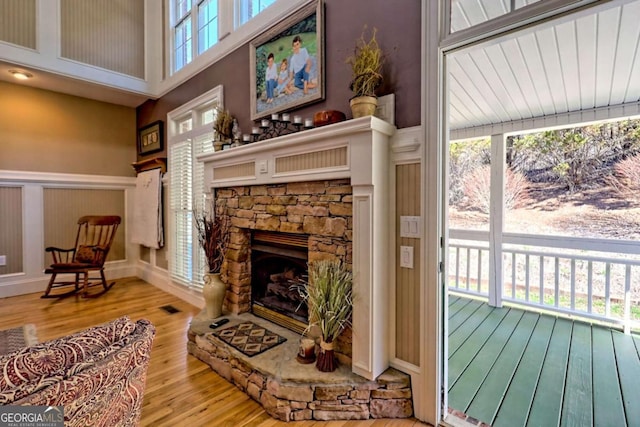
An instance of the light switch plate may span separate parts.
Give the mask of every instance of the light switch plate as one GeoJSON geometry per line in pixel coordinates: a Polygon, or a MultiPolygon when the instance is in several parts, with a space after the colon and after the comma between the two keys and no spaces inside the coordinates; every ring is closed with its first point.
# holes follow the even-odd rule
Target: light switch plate
{"type": "Polygon", "coordinates": [[[413,268],[413,249],[415,249],[411,246],[401,246],[400,249],[400,267],[407,268],[413,268]]]}
{"type": "Polygon", "coordinates": [[[408,238],[421,238],[420,227],[420,216],[400,216],[400,236],[408,238]]]}
{"type": "Polygon", "coordinates": [[[6,257],[7,256],[4,255],[0,256],[0,266],[6,266],[6,257]]]}

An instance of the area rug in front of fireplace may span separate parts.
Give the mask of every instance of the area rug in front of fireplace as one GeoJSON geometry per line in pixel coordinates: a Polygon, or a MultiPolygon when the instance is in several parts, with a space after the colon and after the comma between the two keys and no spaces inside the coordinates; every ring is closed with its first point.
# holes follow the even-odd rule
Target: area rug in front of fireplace
{"type": "Polygon", "coordinates": [[[257,355],[286,341],[285,338],[267,329],[252,322],[243,322],[236,325],[225,328],[214,332],[213,334],[225,342],[238,350],[244,354],[250,357],[257,355]]]}
{"type": "Polygon", "coordinates": [[[33,345],[38,342],[35,325],[31,324],[25,324],[23,326],[5,330],[0,330],[0,355],[7,354],[25,347],[33,345]]]}

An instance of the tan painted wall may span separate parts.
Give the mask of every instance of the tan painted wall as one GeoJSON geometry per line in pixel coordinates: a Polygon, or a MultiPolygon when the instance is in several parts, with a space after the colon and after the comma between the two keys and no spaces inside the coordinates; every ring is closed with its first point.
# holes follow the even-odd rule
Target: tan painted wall
{"type": "Polygon", "coordinates": [[[136,160],[136,113],[135,109],[0,81],[0,170],[10,170],[120,176],[136,176],[130,164],[136,160]]]}
{"type": "Polygon", "coordinates": [[[416,365],[420,365],[420,335],[420,328],[416,326],[416,322],[420,317],[420,261],[421,257],[419,239],[400,237],[400,216],[420,216],[420,165],[416,164],[398,165],[396,169],[396,274],[396,356],[400,359],[416,365]],[[414,250],[414,269],[400,268],[400,246],[412,246],[414,250]]]}

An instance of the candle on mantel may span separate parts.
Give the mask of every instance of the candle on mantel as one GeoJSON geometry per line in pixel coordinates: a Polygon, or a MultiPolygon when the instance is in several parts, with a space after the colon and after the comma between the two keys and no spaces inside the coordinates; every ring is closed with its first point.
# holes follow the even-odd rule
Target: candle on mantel
{"type": "Polygon", "coordinates": [[[265,119],[264,118],[261,122],[261,126],[265,128],[269,127],[270,123],[269,120],[265,119]]]}
{"type": "Polygon", "coordinates": [[[252,127],[252,134],[256,135],[260,133],[259,127],[252,127]]]}
{"type": "Polygon", "coordinates": [[[310,118],[305,118],[305,121],[304,126],[307,127],[313,127],[313,120],[310,118]]]}
{"type": "Polygon", "coordinates": [[[271,120],[276,121],[280,120],[279,119],[279,115],[277,113],[273,113],[271,116],[271,120]]]}
{"type": "Polygon", "coordinates": [[[290,120],[290,115],[287,113],[283,113],[282,116],[282,121],[285,122],[289,122],[290,120]]]}
{"type": "Polygon", "coordinates": [[[296,124],[302,124],[302,117],[298,115],[295,115],[293,119],[293,123],[296,124]]]}
{"type": "MultiPolygon", "coordinates": [[[[243,142],[250,142],[250,135],[248,134],[243,134],[243,142]]],[[[256,129],[255,127],[254,129],[256,129]]]]}

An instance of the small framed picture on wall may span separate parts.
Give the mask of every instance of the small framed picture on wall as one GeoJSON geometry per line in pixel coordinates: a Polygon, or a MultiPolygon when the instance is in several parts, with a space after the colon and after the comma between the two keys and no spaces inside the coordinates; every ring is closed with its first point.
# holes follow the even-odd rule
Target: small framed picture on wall
{"type": "Polygon", "coordinates": [[[137,149],[138,155],[144,155],[157,152],[163,150],[163,123],[160,119],[138,130],[138,140],[137,149]]]}

